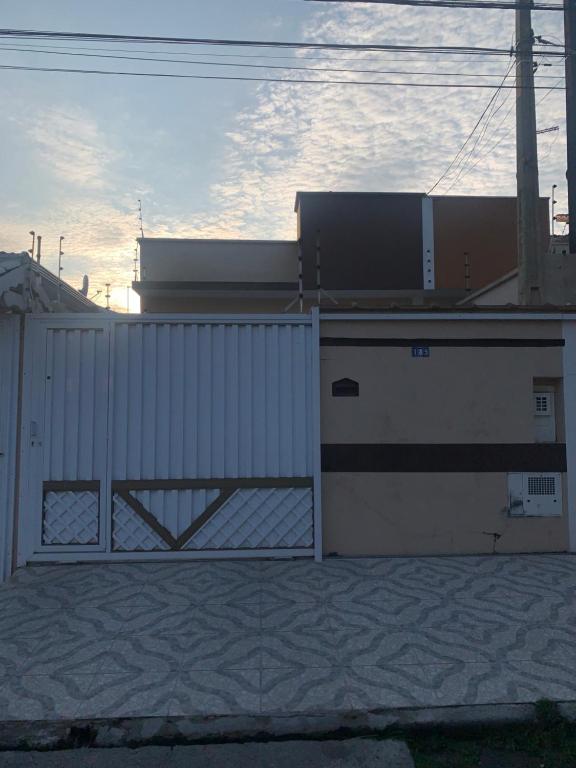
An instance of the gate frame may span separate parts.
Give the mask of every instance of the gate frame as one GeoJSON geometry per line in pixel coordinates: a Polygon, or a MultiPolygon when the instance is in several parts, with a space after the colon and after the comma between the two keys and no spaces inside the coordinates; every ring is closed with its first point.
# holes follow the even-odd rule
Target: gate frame
{"type": "MultiPolygon", "coordinates": [[[[318,308],[313,308],[309,315],[245,314],[210,315],[196,314],[111,314],[99,313],[81,314],[63,313],[26,315],[24,338],[24,358],[22,392],[22,418],[20,436],[20,482],[19,505],[21,512],[16,563],[21,567],[28,562],[110,562],[129,561],[235,559],[250,558],[285,558],[304,557],[322,561],[321,454],[320,429],[320,320],[318,308]],[[70,551],[71,545],[51,546],[48,550],[41,545],[37,501],[34,496],[43,481],[37,479],[37,467],[33,469],[30,427],[34,412],[34,392],[39,383],[33,375],[35,355],[38,343],[37,328],[76,329],[104,329],[108,335],[108,392],[107,437],[110,442],[114,403],[114,365],[116,326],[124,323],[149,324],[160,323],[218,325],[310,325],[312,330],[311,340],[312,434],[313,545],[309,548],[218,550],[203,551],[109,552],[109,542],[112,494],[105,491],[105,500],[101,507],[103,545],[75,546],[75,552],[70,551]]],[[[105,475],[102,484],[105,489],[111,489],[112,464],[112,450],[107,450],[105,475]]]]}

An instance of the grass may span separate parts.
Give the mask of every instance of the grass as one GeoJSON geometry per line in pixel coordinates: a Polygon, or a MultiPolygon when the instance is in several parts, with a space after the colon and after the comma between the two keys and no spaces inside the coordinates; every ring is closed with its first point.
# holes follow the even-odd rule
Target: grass
{"type": "Polygon", "coordinates": [[[412,733],[403,736],[412,751],[416,768],[476,768],[482,764],[504,768],[576,768],[576,725],[564,720],[553,702],[541,701],[536,706],[536,721],[528,724],[453,730],[440,730],[412,733]]]}

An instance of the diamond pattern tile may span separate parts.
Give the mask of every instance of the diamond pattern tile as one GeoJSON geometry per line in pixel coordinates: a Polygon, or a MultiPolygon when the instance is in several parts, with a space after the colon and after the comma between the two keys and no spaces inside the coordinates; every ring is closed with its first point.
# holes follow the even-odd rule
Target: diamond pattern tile
{"type": "Polygon", "coordinates": [[[235,492],[207,523],[190,539],[184,549],[293,548],[304,548],[313,546],[313,507],[312,488],[269,488],[267,489],[241,489],[235,492]]]}
{"type": "Polygon", "coordinates": [[[97,491],[49,491],[44,495],[42,543],[50,545],[79,545],[98,544],[99,495],[97,491]]]}

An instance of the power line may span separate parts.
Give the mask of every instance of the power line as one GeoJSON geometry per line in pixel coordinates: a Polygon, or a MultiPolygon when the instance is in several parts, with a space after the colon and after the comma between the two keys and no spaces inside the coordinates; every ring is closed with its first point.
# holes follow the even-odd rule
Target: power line
{"type": "MultiPolygon", "coordinates": [[[[482,128],[472,146],[459,164],[455,177],[445,193],[446,194],[454,187],[466,172],[468,164],[476,151],[481,145],[485,137],[492,120],[495,116],[504,106],[512,95],[512,91],[508,91],[501,103],[497,107],[497,97],[493,102],[482,128]]],[[[509,76],[514,65],[512,62],[505,78],[509,76]]],[[[502,90],[499,88],[498,93],[502,90]]]]}
{"type": "MultiPolygon", "coordinates": [[[[154,44],[202,45],[236,47],[279,48],[286,49],[321,50],[424,52],[432,54],[469,55],[488,55],[509,56],[511,52],[509,49],[483,47],[457,46],[431,46],[372,44],[319,43],[303,42],[269,41],[172,37],[124,35],[111,35],[96,33],[71,33],[30,30],[0,29],[0,37],[61,40],[124,42],[128,43],[139,42],[154,44]]],[[[564,56],[563,52],[546,49],[546,56],[564,56]]]]}
{"type": "MultiPolygon", "coordinates": [[[[426,57],[421,59],[415,58],[399,58],[395,56],[386,59],[376,52],[378,59],[363,57],[338,57],[334,58],[322,56],[286,55],[273,55],[261,53],[256,54],[218,53],[204,51],[200,54],[205,57],[218,58],[261,59],[306,61],[310,60],[336,63],[345,62],[358,62],[399,61],[411,63],[423,62],[434,63],[454,63],[453,59],[430,59],[426,57]]],[[[54,51],[66,50],[79,51],[130,52],[151,54],[153,55],[159,52],[143,49],[117,48],[104,48],[92,46],[43,46],[38,44],[16,43],[4,43],[3,48],[7,50],[19,50],[21,46],[30,49],[46,49],[54,51]]],[[[472,64],[476,66],[479,61],[485,63],[494,63],[490,58],[482,59],[479,54],[475,59],[465,60],[460,59],[457,64],[472,64]]],[[[178,51],[178,56],[197,56],[197,53],[189,53],[185,51],[178,51]]],[[[557,63],[547,63],[542,66],[550,67],[564,66],[562,62],[557,63]]],[[[542,57],[546,57],[547,53],[541,53],[542,57]]]]}
{"type": "MultiPolygon", "coordinates": [[[[254,64],[231,62],[218,62],[199,60],[184,60],[161,57],[145,57],[90,53],[75,53],[64,51],[48,51],[37,49],[7,47],[0,45],[0,51],[10,51],[51,55],[99,58],[119,60],[144,61],[209,66],[265,69],[320,72],[372,74],[381,75],[421,75],[437,77],[447,76],[460,77],[501,77],[500,73],[480,73],[412,71],[398,70],[383,70],[348,68],[314,67],[282,65],[254,64]]],[[[542,78],[553,78],[553,75],[547,76],[542,78]]]]}
{"type": "Polygon", "coordinates": [[[466,147],[471,140],[480,124],[494,102],[496,100],[502,89],[506,87],[505,82],[511,71],[514,65],[512,61],[502,81],[490,99],[488,103],[466,139],[464,143],[444,172],[436,182],[430,189],[427,194],[430,195],[448,175],[451,170],[455,166],[466,147]]]}
{"type": "MultiPolygon", "coordinates": [[[[23,71],[104,75],[186,79],[224,81],[259,82],[267,82],[291,84],[313,84],[363,86],[389,86],[408,87],[490,89],[494,88],[494,84],[462,83],[419,83],[380,81],[320,79],[305,80],[293,78],[254,77],[223,75],[182,74],[175,73],[137,72],[64,68],[20,66],[14,65],[0,65],[0,69],[4,70],[23,71]]],[[[543,90],[548,86],[534,86],[534,90],[543,90]]],[[[516,86],[500,86],[506,89],[516,89],[516,86]]],[[[560,85],[556,90],[565,90],[560,85]]]]}
{"type": "Polygon", "coordinates": [[[533,4],[522,2],[515,2],[512,0],[307,0],[307,1],[339,3],[341,2],[356,3],[406,5],[424,7],[472,8],[495,9],[525,9],[547,11],[563,11],[563,5],[554,3],[548,3],[536,2],[533,4]]]}
{"type": "MultiPolygon", "coordinates": [[[[515,126],[513,124],[487,151],[480,155],[474,164],[461,174],[457,180],[461,180],[465,176],[472,172],[484,158],[492,154],[511,133],[515,126]]],[[[497,131],[503,126],[514,108],[514,103],[509,109],[506,114],[497,127],[497,131]]],[[[539,99],[536,105],[537,106],[543,102],[556,88],[552,87],[539,99]]],[[[446,194],[452,189],[456,182],[454,182],[444,194],[446,194]]]]}

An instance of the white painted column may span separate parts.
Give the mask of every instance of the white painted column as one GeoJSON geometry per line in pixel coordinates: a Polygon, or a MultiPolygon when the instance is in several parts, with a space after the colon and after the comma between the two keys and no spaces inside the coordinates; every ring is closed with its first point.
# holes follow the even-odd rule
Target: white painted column
{"type": "Polygon", "coordinates": [[[434,230],[433,207],[433,198],[426,196],[422,196],[422,257],[423,279],[423,288],[426,290],[431,290],[435,288],[435,271],[434,248],[434,230]]]}
{"type": "Polygon", "coordinates": [[[12,542],[15,507],[16,437],[16,418],[18,402],[19,319],[16,315],[0,316],[0,357],[1,361],[0,384],[0,583],[10,576],[12,565],[12,542]]]}
{"type": "Polygon", "coordinates": [[[313,430],[313,487],[314,509],[314,557],[317,562],[321,562],[323,557],[322,514],[322,480],[321,457],[321,384],[320,355],[321,351],[320,342],[320,316],[318,307],[312,307],[312,408],[313,430]]]}
{"type": "Polygon", "coordinates": [[[576,552],[576,320],[563,321],[563,337],[565,341],[563,352],[563,391],[567,469],[567,495],[566,506],[568,517],[569,551],[576,552]]]}

